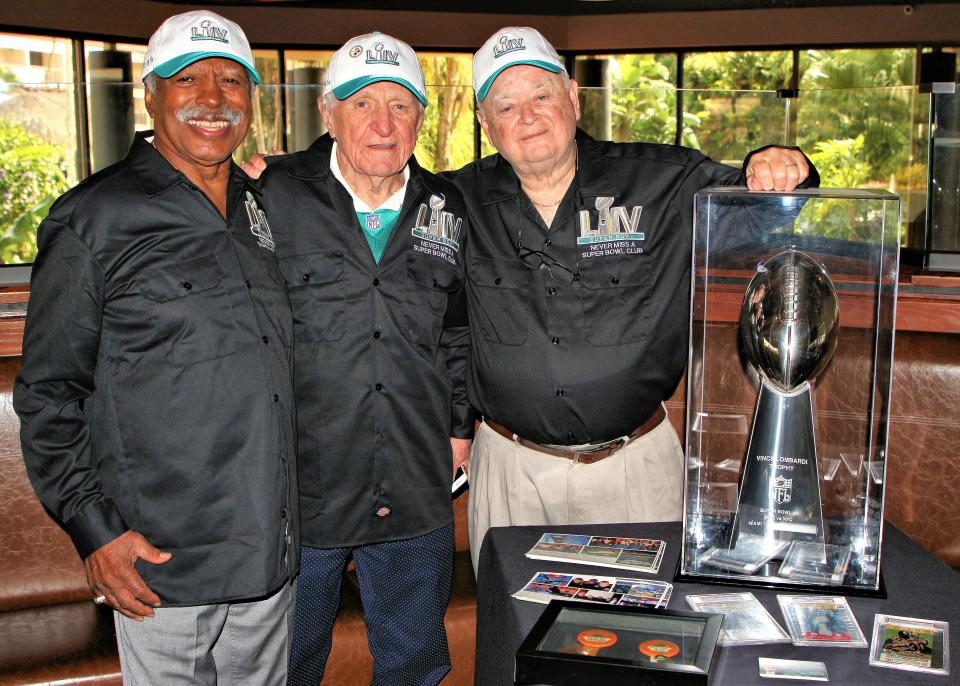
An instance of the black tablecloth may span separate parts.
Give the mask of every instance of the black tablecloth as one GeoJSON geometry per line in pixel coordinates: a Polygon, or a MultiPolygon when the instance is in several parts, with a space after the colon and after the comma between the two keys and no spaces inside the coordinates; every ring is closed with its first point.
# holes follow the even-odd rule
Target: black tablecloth
{"type": "MultiPolygon", "coordinates": [[[[848,597],[849,603],[866,638],[870,640],[875,612],[950,622],[951,673],[948,677],[869,666],[869,648],[799,647],[788,643],[718,648],[710,683],[715,686],[790,683],[758,677],[758,656],[825,662],[831,683],[847,685],[928,684],[943,686],[960,683],[960,576],[888,523],[884,531],[882,570],[888,599],[848,597]]],[[[507,527],[490,529],[481,550],[478,592],[476,686],[513,684],[515,652],[546,606],[511,598],[538,570],[649,578],[644,574],[589,565],[526,559],[525,554],[547,529],[540,527],[507,527]]],[[[668,543],[657,579],[672,581],[680,554],[681,525],[677,523],[551,526],[548,531],[662,539],[668,543]]],[[[750,590],[778,622],[785,627],[776,597],[778,590],[675,582],[670,609],[690,610],[684,598],[689,594],[732,592],[750,590]]]]}

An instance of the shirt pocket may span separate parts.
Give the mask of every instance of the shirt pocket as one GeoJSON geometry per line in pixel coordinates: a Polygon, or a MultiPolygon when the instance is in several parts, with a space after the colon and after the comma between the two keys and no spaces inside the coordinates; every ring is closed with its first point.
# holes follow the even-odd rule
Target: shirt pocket
{"type": "Polygon", "coordinates": [[[457,267],[441,259],[428,257],[416,252],[409,252],[407,260],[407,280],[403,314],[404,329],[420,351],[432,358],[436,352],[443,326],[449,295],[463,284],[457,267]]]}
{"type": "Polygon", "coordinates": [[[529,291],[532,281],[532,271],[517,260],[501,260],[486,258],[474,258],[470,263],[469,277],[477,295],[471,299],[470,322],[485,340],[506,345],[518,346],[525,343],[528,336],[527,323],[532,314],[529,302],[531,295],[529,291]]]}
{"type": "Polygon", "coordinates": [[[148,268],[139,273],[136,278],[140,294],[147,302],[153,340],[151,345],[142,346],[174,364],[185,365],[234,354],[242,348],[236,320],[237,315],[224,284],[227,275],[215,255],[211,254],[171,264],[148,268]]]}
{"type": "Polygon", "coordinates": [[[280,258],[280,268],[287,285],[290,303],[293,313],[294,335],[296,341],[327,342],[340,340],[344,336],[346,301],[343,281],[344,255],[339,251],[325,251],[280,258]]]}
{"type": "Polygon", "coordinates": [[[640,254],[627,257],[601,258],[582,266],[579,274],[580,294],[586,338],[591,344],[599,346],[610,346],[638,341],[648,336],[649,310],[648,306],[651,293],[651,272],[648,255],[640,254]]]}

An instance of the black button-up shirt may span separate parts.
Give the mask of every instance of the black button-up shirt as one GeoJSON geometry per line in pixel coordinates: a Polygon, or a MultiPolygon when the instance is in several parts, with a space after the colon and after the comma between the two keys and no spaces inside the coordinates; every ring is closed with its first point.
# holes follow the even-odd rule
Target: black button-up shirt
{"type": "MultiPolygon", "coordinates": [[[[687,359],[693,195],[706,186],[743,184],[742,171],[713,162],[694,150],[674,146],[599,142],[577,131],[578,163],[575,177],[549,229],[524,193],[511,166],[497,154],[471,164],[450,175],[466,197],[473,232],[467,247],[467,280],[472,346],[467,382],[470,401],[481,413],[527,439],[546,444],[569,445],[606,441],[631,433],[675,390],[687,359]],[[551,268],[529,269],[518,257],[518,245],[546,254],[551,268]],[[551,258],[579,276],[571,285],[564,285],[565,270],[551,263],[551,258]]],[[[805,185],[819,183],[814,169],[805,185]]]]}
{"type": "Polygon", "coordinates": [[[15,384],[14,406],[22,421],[21,438],[28,473],[41,500],[67,530],[82,558],[130,528],[143,534],[151,544],[174,555],[163,565],[138,562],[136,568],[165,605],[194,605],[261,596],[273,591],[298,571],[291,314],[257,189],[237,166],[230,170],[227,222],[206,196],[144,140],[149,132],[138,135],[126,159],[88,179],[59,199],[40,228],[23,348],[23,368],[15,384]]]}
{"type": "Polygon", "coordinates": [[[344,547],[409,538],[435,530],[451,521],[451,437],[470,437],[474,428],[464,380],[468,344],[461,253],[467,230],[464,204],[455,186],[420,168],[413,157],[403,205],[379,263],[375,262],[358,222],[351,196],[330,170],[332,139],[323,135],[307,151],[273,159],[261,179],[294,315],[298,444],[303,544],[317,548],[344,547]]]}

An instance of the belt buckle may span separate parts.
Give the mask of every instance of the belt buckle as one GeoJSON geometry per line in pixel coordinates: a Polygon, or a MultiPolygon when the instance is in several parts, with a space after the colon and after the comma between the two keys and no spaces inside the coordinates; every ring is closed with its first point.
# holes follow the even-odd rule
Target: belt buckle
{"type": "Polygon", "coordinates": [[[625,443],[625,439],[621,437],[587,450],[581,450],[573,451],[574,455],[572,459],[573,463],[591,464],[595,460],[588,460],[585,462],[581,460],[581,456],[589,457],[604,450],[609,450],[606,456],[610,455],[622,448],[625,443]]]}

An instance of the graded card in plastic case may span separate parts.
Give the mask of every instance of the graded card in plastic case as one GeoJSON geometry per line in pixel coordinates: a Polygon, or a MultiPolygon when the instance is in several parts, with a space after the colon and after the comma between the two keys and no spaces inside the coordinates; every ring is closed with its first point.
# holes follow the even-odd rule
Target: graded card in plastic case
{"type": "Polygon", "coordinates": [[[949,675],[949,626],[947,622],[932,620],[877,614],[875,618],[871,643],[870,662],[872,666],[945,675],[949,675]]]}
{"type": "Polygon", "coordinates": [[[767,611],[751,592],[692,595],[686,596],[686,601],[694,611],[712,614],[720,614],[724,616],[719,642],[723,646],[745,645],[790,642],[790,637],[767,611]]]}
{"type": "Polygon", "coordinates": [[[777,598],[793,643],[798,646],[867,647],[867,642],[845,598],[841,596],[812,596],[778,595],[777,598]]]}

